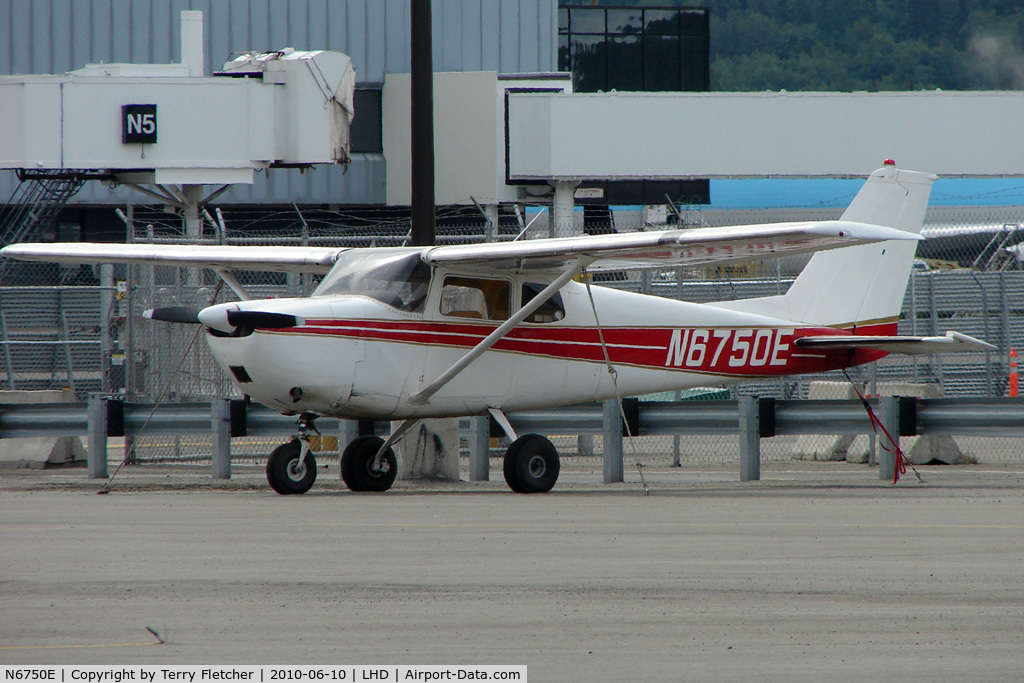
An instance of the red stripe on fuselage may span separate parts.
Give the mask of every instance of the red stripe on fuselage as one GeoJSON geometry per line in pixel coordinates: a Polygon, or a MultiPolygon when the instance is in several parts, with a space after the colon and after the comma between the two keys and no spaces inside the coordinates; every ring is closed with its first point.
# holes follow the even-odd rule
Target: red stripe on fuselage
{"type": "MultiPolygon", "coordinates": [[[[585,362],[605,362],[605,348],[612,363],[652,369],[732,376],[772,376],[815,372],[862,364],[886,356],[885,352],[861,350],[851,353],[847,351],[811,352],[799,349],[793,342],[803,336],[895,333],[896,322],[885,322],[844,329],[822,327],[772,328],[689,327],[683,328],[603,328],[603,334],[593,327],[549,327],[533,326],[516,328],[494,345],[493,350],[585,362]]],[[[377,341],[471,349],[496,328],[495,324],[415,321],[308,319],[304,325],[269,333],[354,338],[377,341]]]]}

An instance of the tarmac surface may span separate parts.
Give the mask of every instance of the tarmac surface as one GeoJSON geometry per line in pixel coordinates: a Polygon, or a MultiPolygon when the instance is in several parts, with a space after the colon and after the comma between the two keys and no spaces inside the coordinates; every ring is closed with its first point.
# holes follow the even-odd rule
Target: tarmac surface
{"type": "Polygon", "coordinates": [[[736,465],[649,470],[650,495],[636,481],[605,486],[599,471],[569,470],[551,494],[527,496],[510,493],[492,469],[493,482],[400,482],[386,494],[355,494],[342,489],[333,465],[304,497],[272,494],[257,467],[235,467],[232,481],[214,482],[207,469],[177,466],[124,468],[111,483],[86,480],[84,469],[0,472],[0,664],[526,664],[531,681],[758,680],[1021,680],[1024,663],[1024,463],[918,468],[926,483],[909,474],[896,486],[878,480],[876,469],[842,463],[765,463],[760,482],[739,483],[736,465]]]}

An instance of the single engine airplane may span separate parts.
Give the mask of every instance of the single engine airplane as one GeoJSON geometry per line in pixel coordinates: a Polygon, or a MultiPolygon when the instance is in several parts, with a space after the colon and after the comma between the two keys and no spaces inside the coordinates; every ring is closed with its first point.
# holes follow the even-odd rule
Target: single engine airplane
{"type": "Polygon", "coordinates": [[[941,337],[896,337],[897,322],[934,175],[897,169],[889,160],[865,184],[839,221],[783,223],[430,247],[352,248],[68,243],[9,245],[1,253],[8,258],[69,263],[118,263],[210,268],[219,273],[241,300],[196,310],[166,307],[146,312],[154,320],[204,324],[208,345],[239,391],[282,413],[299,416],[298,438],[274,449],[267,462],[267,481],[280,494],[305,493],[313,484],[317,470],[306,433],[316,416],[402,421],[389,438],[359,436],[341,454],[342,478],[354,491],[384,491],[392,487],[398,464],[391,445],[424,418],[491,414],[512,441],[504,459],[504,476],[513,492],[549,492],[560,474],[557,450],[543,435],[516,435],[504,412],[855,366],[895,353],[963,352],[994,348],[985,342],[952,331],[941,337]],[[631,269],[704,266],[815,252],[785,295],[699,305],[591,285],[590,273],[631,269]],[[234,269],[321,273],[325,276],[310,297],[251,300],[232,273],[234,269]]]}

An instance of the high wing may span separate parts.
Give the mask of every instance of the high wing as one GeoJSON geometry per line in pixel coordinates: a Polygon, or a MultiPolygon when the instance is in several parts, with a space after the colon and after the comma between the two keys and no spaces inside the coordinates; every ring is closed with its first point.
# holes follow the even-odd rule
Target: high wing
{"type": "Polygon", "coordinates": [[[17,260],[84,264],[113,263],[209,268],[217,270],[251,270],[281,272],[303,272],[326,273],[331,269],[338,255],[347,249],[335,247],[264,246],[86,243],[14,244],[0,249],[0,254],[17,260]]]}
{"type": "Polygon", "coordinates": [[[601,271],[711,265],[812,252],[885,240],[919,240],[919,236],[892,228],[848,221],[825,221],[821,222],[796,222],[754,225],[531,240],[527,241],[432,247],[424,251],[423,259],[429,263],[441,265],[460,264],[477,264],[495,269],[560,270],[571,262],[586,261],[588,271],[601,271]]]}
{"type": "MultiPolygon", "coordinates": [[[[888,227],[845,221],[786,223],[602,235],[424,248],[423,260],[434,265],[474,264],[491,269],[562,270],[571,263],[584,262],[589,271],[603,271],[663,267],[709,265],[810,252],[886,240],[916,240],[920,237],[888,227]]],[[[119,263],[208,268],[231,271],[236,269],[287,272],[327,273],[344,248],[319,247],[77,243],[13,244],[0,250],[3,256],[20,260],[71,263],[119,263]]]]}
{"type": "Polygon", "coordinates": [[[802,349],[820,351],[868,349],[911,355],[941,353],[957,353],[996,350],[995,346],[974,337],[950,330],[945,336],[925,337],[879,336],[811,336],[798,339],[794,343],[802,349]]]}

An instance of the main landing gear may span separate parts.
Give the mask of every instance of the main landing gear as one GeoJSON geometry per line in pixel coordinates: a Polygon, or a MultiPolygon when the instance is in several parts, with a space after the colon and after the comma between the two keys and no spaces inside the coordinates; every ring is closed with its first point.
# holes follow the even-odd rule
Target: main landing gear
{"type": "Polygon", "coordinates": [[[557,481],[560,471],[560,464],[557,451],[551,441],[539,434],[527,434],[519,438],[507,417],[501,410],[494,407],[486,409],[490,416],[512,442],[504,457],[503,472],[507,485],[516,493],[545,493],[551,490],[557,481]]]}
{"type": "Polygon", "coordinates": [[[546,438],[537,434],[527,434],[513,441],[505,455],[503,469],[506,482],[513,491],[519,493],[544,493],[550,491],[557,481],[560,471],[560,464],[556,447],[546,438]]]}
{"type": "Polygon", "coordinates": [[[397,458],[389,445],[382,453],[380,448],[385,445],[385,440],[375,436],[361,436],[350,442],[341,455],[341,477],[350,490],[358,492],[386,492],[394,483],[398,470],[397,458]]]}

